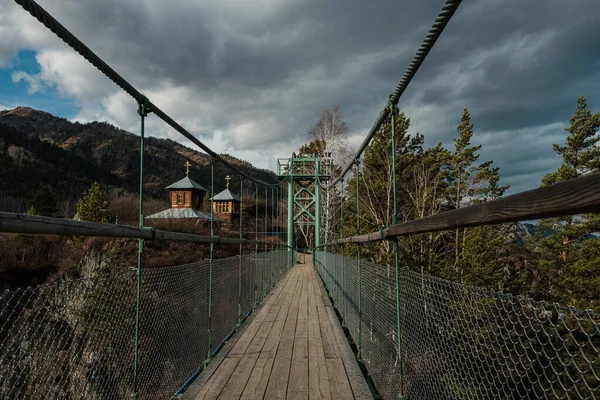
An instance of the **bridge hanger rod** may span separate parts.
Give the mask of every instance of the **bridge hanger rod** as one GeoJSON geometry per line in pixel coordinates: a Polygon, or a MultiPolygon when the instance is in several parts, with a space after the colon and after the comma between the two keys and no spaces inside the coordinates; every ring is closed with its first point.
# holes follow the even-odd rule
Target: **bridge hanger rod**
{"type": "MultiPolygon", "coordinates": [[[[405,72],[401,80],[392,94],[389,99],[392,105],[397,105],[400,98],[441,34],[463,0],[447,0],[439,14],[405,72]]],[[[359,159],[366,148],[383,123],[390,112],[390,108],[386,106],[381,112],[358,150],[344,168],[341,174],[332,182],[328,186],[334,186],[348,173],[354,164],[355,160],[359,159]]]]}
{"type": "Polygon", "coordinates": [[[252,177],[242,171],[228,162],[199,140],[163,111],[159,107],[152,103],[148,99],[82,42],[61,24],[51,15],[33,0],[15,0],[15,2],[21,6],[45,26],[66,43],[133,98],[140,104],[145,104],[149,112],[153,112],[162,120],[213,158],[218,160],[232,170],[252,181],[265,186],[272,187],[279,186],[280,182],[274,183],[270,183],[252,177]]]}
{"type": "Polygon", "coordinates": [[[348,237],[327,243],[317,247],[322,247],[348,243],[360,243],[394,239],[401,236],[455,229],[515,222],[529,220],[600,212],[600,173],[596,173],[585,176],[557,183],[552,185],[518,193],[495,200],[437,214],[411,221],[382,228],[378,231],[359,236],[348,237]]]}

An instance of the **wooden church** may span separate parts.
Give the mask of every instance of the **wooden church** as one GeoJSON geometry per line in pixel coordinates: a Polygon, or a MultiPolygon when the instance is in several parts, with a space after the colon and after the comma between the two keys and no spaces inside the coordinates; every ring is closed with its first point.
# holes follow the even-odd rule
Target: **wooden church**
{"type": "MultiPolygon", "coordinates": [[[[145,217],[145,219],[195,219],[199,222],[211,220],[211,214],[202,210],[204,197],[208,191],[201,185],[189,177],[189,171],[190,163],[186,161],[186,176],[180,180],[166,187],[169,192],[170,203],[171,207],[158,213],[145,217]]],[[[218,222],[224,220],[213,214],[212,220],[218,222]]]]}
{"type": "Polygon", "coordinates": [[[213,215],[218,217],[231,223],[234,218],[238,218],[240,214],[240,206],[241,202],[240,198],[229,189],[229,182],[231,179],[228,175],[226,178],[226,189],[217,194],[210,199],[213,205],[213,215]]]}

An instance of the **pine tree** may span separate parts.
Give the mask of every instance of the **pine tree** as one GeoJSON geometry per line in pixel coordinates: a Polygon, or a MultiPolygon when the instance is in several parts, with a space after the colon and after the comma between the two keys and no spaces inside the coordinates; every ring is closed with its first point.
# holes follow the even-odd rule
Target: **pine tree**
{"type": "Polygon", "coordinates": [[[81,221],[100,222],[106,222],[108,219],[108,204],[105,195],[100,186],[97,182],[94,182],[88,190],[83,195],[76,205],[77,213],[81,221]]]}
{"type": "Polygon", "coordinates": [[[51,216],[56,210],[56,200],[52,191],[48,186],[43,186],[40,190],[39,189],[31,200],[27,202],[27,207],[36,209],[37,215],[46,216],[51,216]]]}
{"type": "MultiPolygon", "coordinates": [[[[514,224],[502,224],[498,225],[474,227],[463,232],[462,256],[458,262],[462,274],[461,279],[463,283],[483,286],[497,290],[516,287],[511,280],[515,279],[514,273],[516,269],[515,264],[519,261],[514,247],[514,224]]],[[[475,172],[472,179],[472,185],[469,191],[471,202],[475,204],[500,198],[510,186],[508,185],[500,186],[499,167],[492,167],[493,161],[491,160],[480,165],[475,172]]]]}
{"type": "MultiPolygon", "coordinates": [[[[399,183],[401,190],[408,195],[408,204],[400,209],[402,220],[406,221],[419,219],[448,210],[445,200],[445,194],[448,189],[447,174],[451,160],[451,153],[439,143],[435,146],[417,154],[412,165],[406,167],[406,173],[399,183]]],[[[445,255],[452,240],[451,235],[446,231],[432,233],[406,236],[399,238],[399,247],[404,250],[403,262],[422,272],[437,274],[438,269],[445,259],[445,255]]]]}
{"type": "MultiPolygon", "coordinates": [[[[461,115],[461,123],[457,127],[458,136],[454,140],[455,148],[451,158],[450,168],[448,173],[449,189],[449,202],[454,208],[458,209],[468,205],[501,197],[509,186],[499,186],[499,169],[492,166],[493,159],[480,164],[476,164],[480,156],[478,152],[482,145],[472,146],[471,142],[474,132],[474,126],[471,121],[471,115],[466,107],[461,115]]],[[[461,254],[464,249],[467,236],[466,230],[455,229],[453,268],[448,268],[448,272],[452,278],[462,279],[463,267],[461,263],[461,254]],[[460,276],[453,276],[452,271],[460,276]]],[[[478,230],[479,234],[483,234],[483,230],[478,230]]]]}
{"type": "MultiPolygon", "coordinates": [[[[473,165],[478,159],[480,155],[476,153],[480,150],[481,146],[471,146],[471,142],[474,127],[471,121],[471,116],[467,108],[464,108],[461,118],[461,124],[457,126],[458,137],[454,139],[455,149],[452,158],[452,169],[449,175],[451,186],[451,200],[455,208],[458,209],[464,205],[464,201],[470,189],[470,178],[474,171],[473,165]]],[[[460,229],[455,230],[455,254],[454,261],[455,265],[458,263],[460,254],[460,229]]]]}
{"type": "MultiPolygon", "coordinates": [[[[365,233],[374,231],[391,224],[393,211],[393,193],[391,145],[391,124],[389,119],[380,129],[365,152],[359,176],[359,195],[361,211],[361,232],[365,233]]],[[[397,195],[398,222],[402,222],[403,217],[410,214],[405,210],[410,202],[407,191],[402,189],[402,182],[409,181],[412,167],[416,161],[418,154],[422,153],[423,136],[419,134],[411,136],[407,133],[411,122],[403,113],[398,111],[395,121],[396,155],[397,195]]],[[[356,180],[354,176],[348,182],[347,187],[346,224],[348,228],[344,235],[356,234],[356,180]]],[[[377,248],[372,248],[371,257],[375,262],[386,264],[392,260],[392,247],[390,241],[382,241],[377,248]]]]}
{"type": "MultiPolygon", "coordinates": [[[[600,256],[598,240],[589,236],[590,233],[600,231],[600,215],[584,215],[541,220],[537,227],[539,233],[531,244],[532,249],[538,257],[538,267],[548,282],[547,290],[553,299],[579,306],[597,304],[597,293],[600,293],[600,281],[588,278],[600,276],[600,256]]],[[[548,185],[600,171],[600,134],[600,112],[593,114],[587,108],[585,97],[579,95],[574,113],[570,120],[570,124],[565,130],[568,134],[563,145],[553,144],[553,148],[562,158],[562,164],[557,171],[545,175],[542,180],[542,186],[548,185]]]]}
{"type": "Polygon", "coordinates": [[[558,154],[562,156],[563,162],[560,168],[555,172],[547,174],[542,181],[542,185],[548,185],[567,180],[593,172],[600,171],[600,149],[597,145],[600,140],[600,136],[596,134],[600,128],[600,112],[593,114],[587,108],[586,98],[582,95],[578,97],[575,111],[573,115],[570,119],[570,124],[565,130],[569,133],[566,139],[565,145],[553,144],[553,148],[558,154]]]}
{"type": "MultiPolygon", "coordinates": [[[[542,185],[548,185],[567,180],[600,170],[600,148],[598,144],[600,137],[597,133],[600,128],[600,113],[593,114],[587,109],[586,98],[582,95],[578,97],[575,111],[570,120],[570,124],[565,130],[569,133],[566,138],[565,145],[553,144],[553,148],[562,158],[563,162],[557,171],[545,175],[542,181],[542,185]]],[[[556,227],[564,231],[562,256],[564,264],[568,262],[568,249],[570,240],[573,235],[579,235],[585,232],[586,228],[585,223],[572,230],[573,218],[571,216],[564,218],[564,229],[556,227]]],[[[596,224],[596,218],[590,217],[591,221],[596,224]]]]}
{"type": "Polygon", "coordinates": [[[499,173],[499,167],[492,167],[493,160],[489,160],[478,167],[473,177],[472,186],[469,192],[469,195],[473,203],[477,204],[478,203],[497,199],[503,196],[506,191],[510,188],[510,185],[499,185],[500,178],[499,173]]]}

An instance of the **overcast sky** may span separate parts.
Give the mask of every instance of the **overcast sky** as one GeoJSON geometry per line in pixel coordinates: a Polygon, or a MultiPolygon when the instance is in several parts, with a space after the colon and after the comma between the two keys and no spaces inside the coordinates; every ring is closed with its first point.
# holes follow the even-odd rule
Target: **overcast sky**
{"type": "MultiPolygon", "coordinates": [[[[110,0],[42,0],[38,2],[126,79],[215,151],[228,153],[264,168],[274,169],[277,157],[287,157],[306,140],[306,129],[315,123],[324,108],[337,104],[350,129],[352,147],[359,146],[443,5],[443,0],[360,1],[356,0],[222,0],[218,1],[110,0]]],[[[398,104],[411,120],[411,132],[424,133],[427,146],[441,141],[450,148],[464,107],[469,107],[475,127],[474,144],[483,144],[481,161],[493,158],[505,183],[512,184],[511,192],[537,187],[543,174],[557,168],[561,160],[552,150],[552,142],[562,142],[578,94],[586,95],[590,110],[600,111],[600,3],[596,0],[465,0],[398,104]]],[[[138,132],[137,103],[11,0],[0,0],[0,109],[26,105],[78,121],[105,120],[132,132],[138,132]]],[[[146,123],[151,135],[179,140],[179,136],[154,116],[146,123]]]]}

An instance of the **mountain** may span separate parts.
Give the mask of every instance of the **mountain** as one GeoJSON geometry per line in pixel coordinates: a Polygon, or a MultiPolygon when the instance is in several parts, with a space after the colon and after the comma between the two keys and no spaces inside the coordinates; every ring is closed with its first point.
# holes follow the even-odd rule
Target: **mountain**
{"type": "MultiPolygon", "coordinates": [[[[515,242],[521,245],[525,245],[528,240],[534,235],[536,234],[538,228],[535,224],[529,223],[525,223],[517,222],[514,226],[514,236],[515,242]]],[[[577,239],[581,240],[585,240],[592,239],[599,240],[600,236],[596,233],[590,233],[582,236],[577,239]]],[[[543,234],[544,237],[551,235],[554,232],[550,230],[546,230],[543,234]]]]}
{"type": "Polygon", "coordinates": [[[525,245],[528,239],[536,233],[536,226],[531,223],[525,223],[517,222],[514,226],[515,241],[521,245],[525,245]]]}
{"type": "MultiPolygon", "coordinates": [[[[18,107],[12,110],[0,111],[0,209],[5,208],[10,199],[17,203],[19,199],[28,200],[43,186],[52,188],[57,200],[77,197],[95,180],[109,188],[121,188],[131,192],[137,192],[139,183],[139,136],[130,133],[104,122],[78,123],[54,116],[46,112],[25,107],[18,107]]],[[[205,187],[210,189],[210,157],[169,139],[148,137],[145,142],[144,171],[144,192],[150,196],[166,199],[165,187],[183,177],[185,172],[184,164],[188,160],[192,163],[189,176],[205,187]]],[[[277,178],[273,172],[253,167],[250,163],[227,155],[221,156],[250,176],[273,183],[277,178]]],[[[235,174],[218,162],[215,166],[215,191],[225,189],[225,176],[229,174],[235,179],[235,174]]]]}

